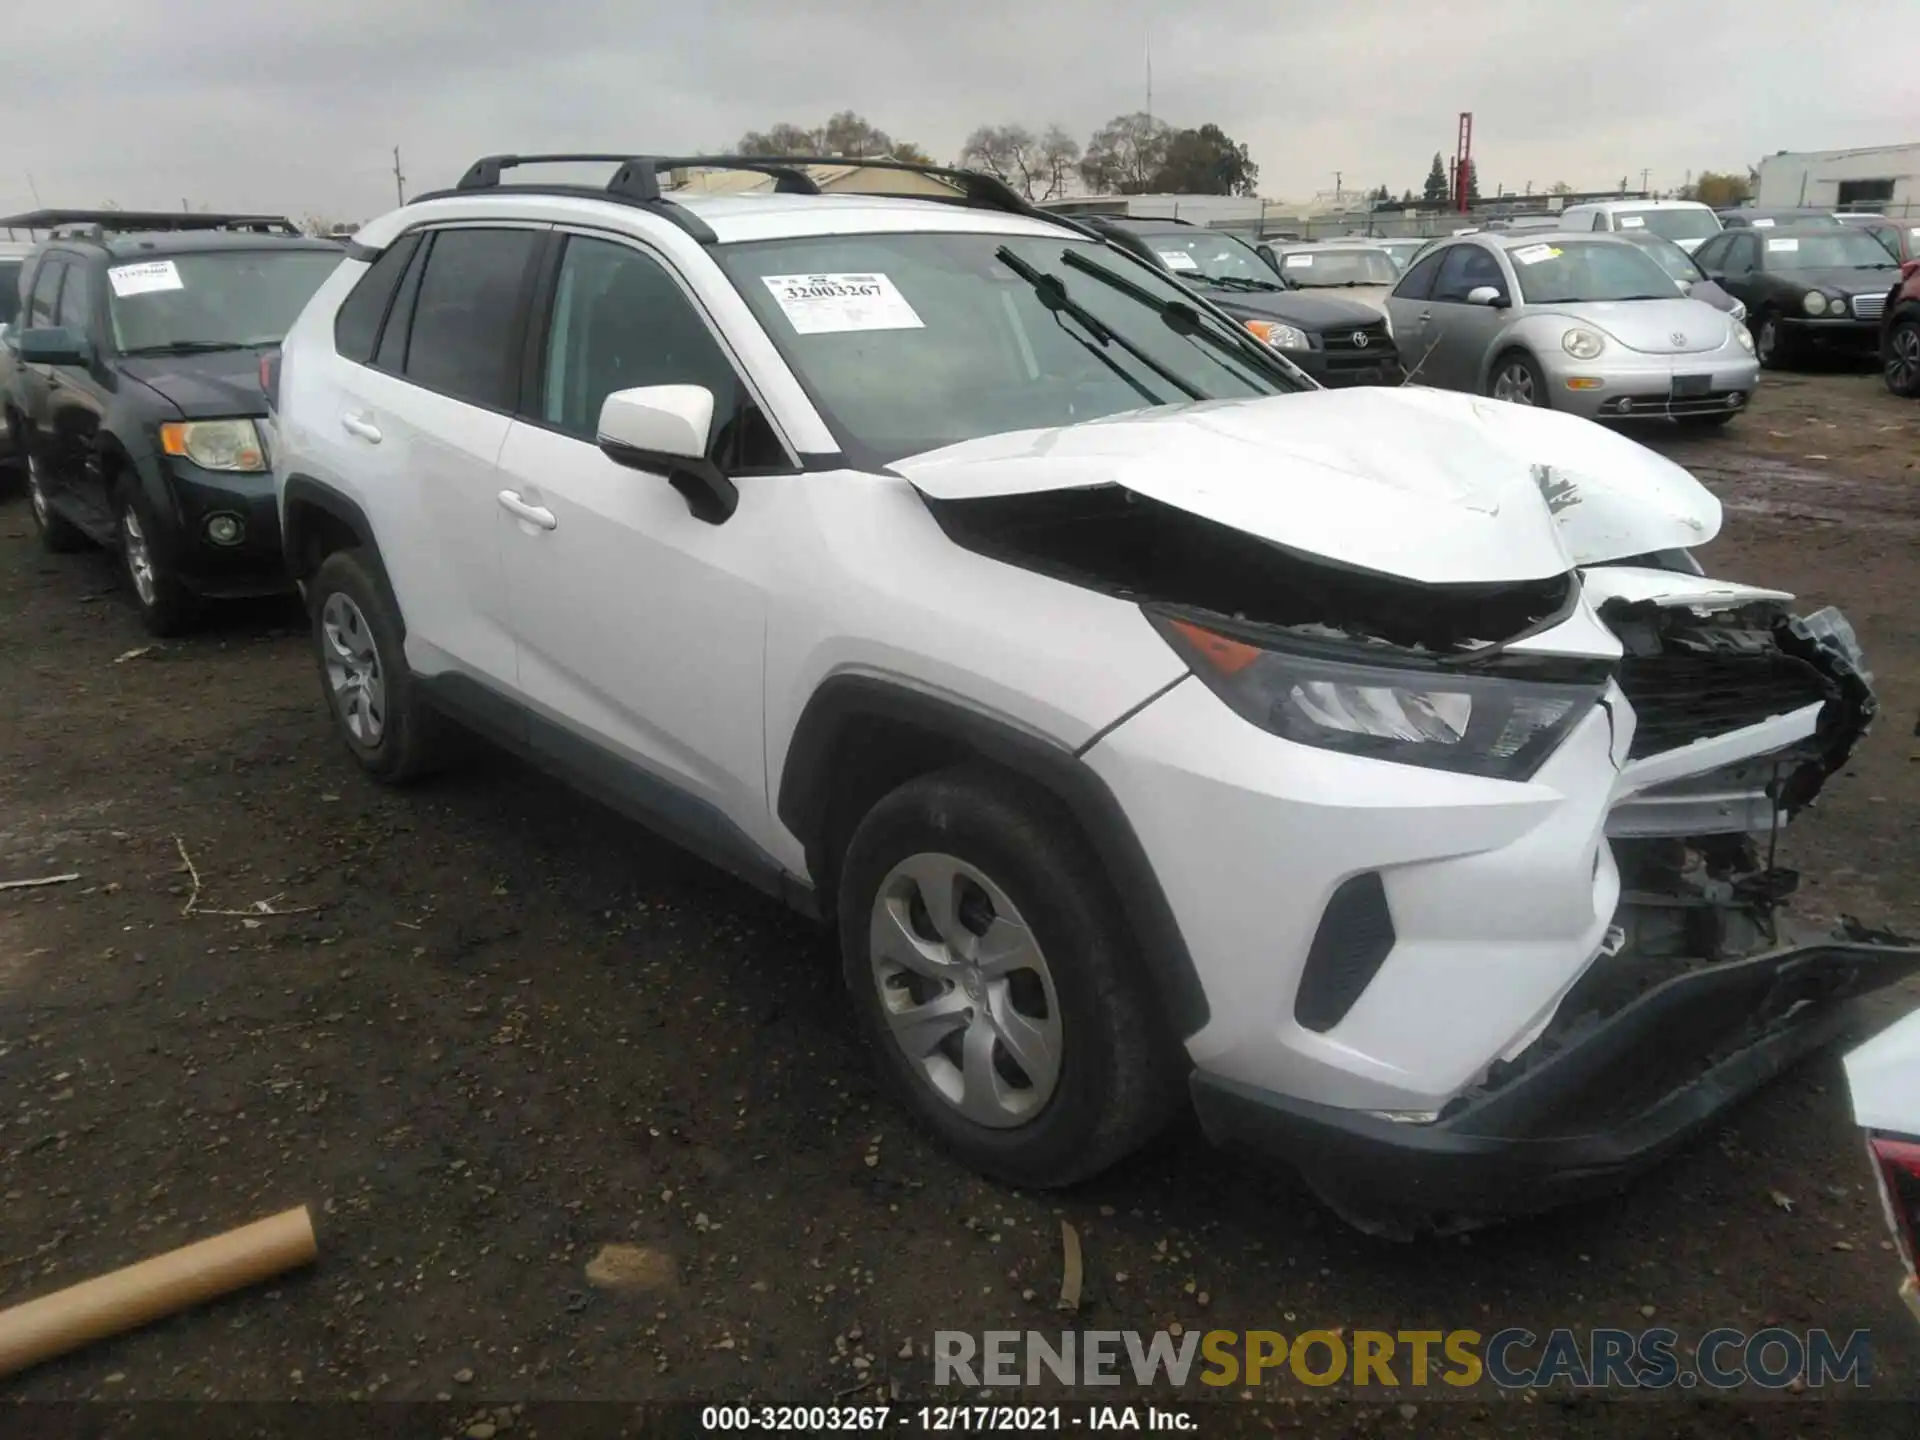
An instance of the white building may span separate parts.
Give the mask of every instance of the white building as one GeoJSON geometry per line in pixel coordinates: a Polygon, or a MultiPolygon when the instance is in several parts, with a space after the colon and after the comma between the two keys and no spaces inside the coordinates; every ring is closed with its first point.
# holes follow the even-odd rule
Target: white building
{"type": "Polygon", "coordinates": [[[1803,206],[1825,209],[1851,208],[1903,216],[1920,214],[1920,143],[1817,152],[1778,152],[1759,161],[1755,204],[1766,207],[1803,206]]]}

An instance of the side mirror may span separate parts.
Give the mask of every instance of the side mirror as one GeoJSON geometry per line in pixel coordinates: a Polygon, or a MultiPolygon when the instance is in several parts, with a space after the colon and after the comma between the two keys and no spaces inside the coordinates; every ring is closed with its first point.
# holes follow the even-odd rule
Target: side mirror
{"type": "Polygon", "coordinates": [[[1277,273],[1281,271],[1281,266],[1276,253],[1271,245],[1263,243],[1256,247],[1259,255],[1264,262],[1277,273]]]}
{"type": "Polygon", "coordinates": [[[1490,285],[1481,285],[1473,288],[1467,293],[1466,303],[1498,309],[1507,308],[1507,302],[1498,288],[1490,285]]]}
{"type": "Polygon", "coordinates": [[[707,454],[712,428],[715,396],[706,387],[694,385],[657,385],[612,392],[603,402],[597,426],[598,447],[613,461],[629,468],[664,473],[697,518],[715,525],[726,521],[738,506],[738,490],[707,454]]]}
{"type": "Polygon", "coordinates": [[[1682,280],[1680,283],[1681,294],[1690,296],[1692,294],[1695,282],[1691,280],[1682,280]]]}
{"type": "Polygon", "coordinates": [[[90,362],[90,350],[85,340],[62,327],[39,327],[21,330],[18,335],[16,348],[20,361],[26,364],[84,366],[90,362]]]}

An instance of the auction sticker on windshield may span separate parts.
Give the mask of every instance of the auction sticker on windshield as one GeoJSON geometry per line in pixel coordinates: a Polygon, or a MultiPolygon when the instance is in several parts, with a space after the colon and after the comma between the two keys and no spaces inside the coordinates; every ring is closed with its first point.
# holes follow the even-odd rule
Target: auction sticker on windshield
{"type": "Polygon", "coordinates": [[[1187,252],[1183,250],[1157,251],[1163,261],[1170,269],[1184,271],[1194,271],[1200,268],[1197,261],[1187,252]]]}
{"type": "Polygon", "coordinates": [[[1754,219],[1751,223],[1754,228],[1773,228],[1775,224],[1774,218],[1766,217],[1754,219]]]}
{"type": "Polygon", "coordinates": [[[108,272],[110,283],[115,295],[122,298],[153,292],[179,290],[184,287],[173,260],[163,260],[111,267],[108,272]]]}
{"type": "Polygon", "coordinates": [[[1310,254],[1290,254],[1284,257],[1284,268],[1308,268],[1312,266],[1314,257],[1310,254]]]}
{"type": "Polygon", "coordinates": [[[1537,244],[1516,249],[1512,253],[1512,258],[1520,264],[1533,265],[1561,256],[1562,251],[1548,244],[1537,244]]]}
{"type": "Polygon", "coordinates": [[[924,328],[924,323],[888,276],[881,274],[833,273],[761,277],[798,335],[848,332],[924,328]]]}
{"type": "Polygon", "coordinates": [[[1645,224],[1644,217],[1631,215],[1620,216],[1618,222],[1619,228],[1625,229],[1644,228],[1645,224]]]}
{"type": "Polygon", "coordinates": [[[1768,251],[1794,252],[1798,250],[1798,237],[1770,237],[1767,241],[1767,247],[1768,251]]]}

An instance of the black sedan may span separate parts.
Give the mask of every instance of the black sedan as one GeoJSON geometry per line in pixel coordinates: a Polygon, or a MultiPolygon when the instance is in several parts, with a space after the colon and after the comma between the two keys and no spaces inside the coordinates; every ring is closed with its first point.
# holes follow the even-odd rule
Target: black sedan
{"type": "Polygon", "coordinates": [[[1745,228],[1724,232],[1703,244],[1693,257],[1712,281],[1745,303],[1761,363],[1772,369],[1788,366],[1810,349],[1823,348],[1866,356],[1877,351],[1879,323],[1893,274],[1899,266],[1876,239],[1854,228],[1837,225],[1759,229],[1745,228]]]}

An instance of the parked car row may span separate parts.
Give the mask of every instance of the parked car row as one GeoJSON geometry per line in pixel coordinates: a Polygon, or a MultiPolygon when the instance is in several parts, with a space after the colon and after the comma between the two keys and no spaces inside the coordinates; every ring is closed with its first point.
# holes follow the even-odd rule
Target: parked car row
{"type": "MultiPolygon", "coordinates": [[[[1691,551],[1718,531],[1720,504],[1678,465],[1581,418],[1413,386],[1318,387],[1274,338],[1276,297],[1333,307],[1208,231],[1049,217],[988,176],[944,170],[963,202],[818,195],[801,160],[609,156],[605,189],[539,181],[540,157],[483,157],[461,179],[363,227],[261,363],[262,424],[286,572],[305,588],[319,691],[345,748],[372,779],[399,784],[450,764],[449,726],[479,731],[836,928],[851,1011],[902,1104],[968,1164],[1023,1186],[1070,1184],[1119,1160],[1189,1102],[1214,1141],[1291,1162],[1342,1216],[1381,1234],[1463,1226],[1624,1184],[1833,1032],[1845,1000],[1920,973],[1920,947],[1878,931],[1795,932],[1771,842],[1845,766],[1877,710],[1865,656],[1837,610],[1796,614],[1783,591],[1706,578],[1691,551]],[[675,193],[662,181],[696,164],[774,171],[777,194],[675,193]]],[[[1716,338],[1731,324],[1625,240],[1468,236],[1415,263],[1390,301],[1530,326],[1555,304],[1592,305],[1593,323],[1546,333],[1574,361],[1645,302],[1716,338]]],[[[135,245],[62,263],[139,296],[159,263],[135,245]]],[[[204,417],[149,418],[149,450],[204,417]]],[[[126,372],[116,309],[93,332],[126,372]]],[[[87,464],[131,442],[94,432],[87,464]]],[[[253,456],[226,431],[208,458],[253,456]]],[[[1673,389],[1678,356],[1648,363],[1673,389]]]]}
{"type": "Polygon", "coordinates": [[[94,543],[119,553],[144,621],[155,634],[172,634],[191,622],[203,599],[280,592],[288,587],[267,451],[258,425],[266,413],[258,365],[345,254],[340,243],[303,237],[290,223],[245,216],[40,212],[0,222],[55,232],[24,259],[16,287],[18,312],[0,344],[0,400],[10,447],[24,463],[33,519],[47,549],[61,552],[94,543]]]}

